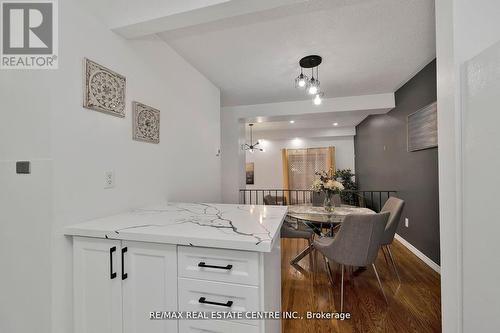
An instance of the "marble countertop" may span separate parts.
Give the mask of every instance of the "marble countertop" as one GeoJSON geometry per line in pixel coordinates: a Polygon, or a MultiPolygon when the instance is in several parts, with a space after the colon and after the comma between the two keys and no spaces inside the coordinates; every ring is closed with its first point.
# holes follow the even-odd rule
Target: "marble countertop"
{"type": "Polygon", "coordinates": [[[270,252],[276,239],[280,237],[280,229],[287,212],[287,206],[274,206],[194,203],[166,203],[98,219],[66,227],[64,231],[65,235],[163,243],[263,252],[270,252]]]}

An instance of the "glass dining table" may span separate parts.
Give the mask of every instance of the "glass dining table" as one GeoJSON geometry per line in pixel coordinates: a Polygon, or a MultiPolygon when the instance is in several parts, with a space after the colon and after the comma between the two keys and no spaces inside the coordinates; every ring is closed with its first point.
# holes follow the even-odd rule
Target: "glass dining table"
{"type": "MultiPolygon", "coordinates": [[[[312,204],[304,204],[302,205],[292,205],[288,206],[288,211],[287,215],[289,219],[292,219],[304,224],[310,228],[318,235],[322,237],[329,236],[333,236],[334,230],[339,227],[347,215],[352,214],[375,214],[375,211],[368,208],[345,205],[335,208],[333,212],[328,212],[322,207],[313,206],[312,204]],[[328,230],[328,232],[324,233],[324,229],[328,230]]],[[[314,246],[311,244],[302,251],[294,258],[289,262],[293,265],[297,264],[304,257],[314,250],[314,246]]]]}

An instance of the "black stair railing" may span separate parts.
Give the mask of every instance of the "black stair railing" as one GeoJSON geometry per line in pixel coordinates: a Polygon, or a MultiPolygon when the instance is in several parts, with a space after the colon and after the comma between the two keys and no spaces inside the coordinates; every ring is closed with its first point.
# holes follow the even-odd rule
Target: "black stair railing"
{"type": "MultiPolygon", "coordinates": [[[[296,189],[239,189],[239,204],[260,205],[265,204],[264,199],[269,203],[267,204],[282,205],[311,204],[321,199],[319,194],[309,189],[304,190],[296,189]]],[[[389,197],[396,195],[397,191],[391,190],[344,190],[341,195],[342,203],[360,207],[366,207],[379,212],[389,197]]]]}

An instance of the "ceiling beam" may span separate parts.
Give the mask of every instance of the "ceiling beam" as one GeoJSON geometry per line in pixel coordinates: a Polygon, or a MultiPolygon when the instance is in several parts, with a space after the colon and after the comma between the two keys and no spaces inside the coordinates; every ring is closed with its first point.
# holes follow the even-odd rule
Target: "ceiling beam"
{"type": "Polygon", "coordinates": [[[354,126],[338,128],[321,128],[299,129],[288,129],[266,130],[257,130],[253,132],[255,138],[260,139],[277,140],[297,138],[324,138],[348,136],[352,136],[356,135],[356,130],[354,126]]]}
{"type": "Polygon", "coordinates": [[[234,113],[238,118],[247,120],[252,119],[258,120],[258,118],[265,121],[267,117],[274,117],[296,115],[308,115],[335,112],[349,112],[363,110],[372,110],[371,114],[381,114],[386,113],[395,107],[395,98],[394,93],[381,94],[356,96],[329,98],[323,99],[322,105],[317,106],[312,104],[310,100],[274,103],[270,103],[227,107],[223,107],[221,111],[234,113]]]}
{"type": "MultiPolygon", "coordinates": [[[[162,32],[167,32],[222,20],[244,15],[259,13],[271,10],[275,10],[282,7],[306,3],[311,0],[219,0],[221,1],[212,0],[210,5],[179,12],[169,11],[168,7],[168,1],[165,1],[165,7],[159,9],[156,1],[156,6],[151,6],[151,12],[146,15],[142,13],[143,18],[137,22],[130,19],[124,19],[120,22],[114,22],[111,29],[118,34],[128,39],[139,38],[145,36],[162,32]]],[[[119,6],[120,2],[116,1],[114,5],[119,6]]]]}

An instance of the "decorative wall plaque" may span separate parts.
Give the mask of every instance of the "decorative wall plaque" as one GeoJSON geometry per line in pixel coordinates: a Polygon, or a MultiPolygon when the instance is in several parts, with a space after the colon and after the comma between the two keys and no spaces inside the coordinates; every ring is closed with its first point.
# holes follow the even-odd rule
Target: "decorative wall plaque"
{"type": "Polygon", "coordinates": [[[148,142],[153,143],[159,143],[160,139],[160,111],[144,104],[134,101],[132,105],[133,111],[133,139],[135,140],[148,142]]]}
{"type": "Polygon", "coordinates": [[[409,152],[438,147],[437,116],[437,103],[435,102],[427,106],[408,116],[408,143],[408,150],[409,152]]]}
{"type": "Polygon", "coordinates": [[[249,185],[254,185],[254,162],[250,162],[246,163],[246,184],[249,185]]]}
{"type": "Polygon", "coordinates": [[[89,109],[106,113],[120,117],[125,117],[125,98],[126,78],[119,74],[84,57],[84,93],[83,106],[89,109]]]}

